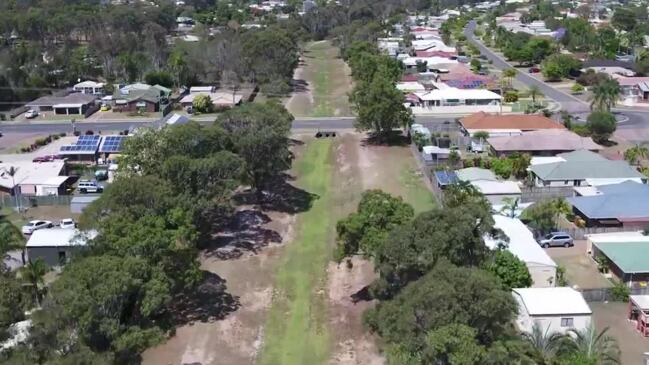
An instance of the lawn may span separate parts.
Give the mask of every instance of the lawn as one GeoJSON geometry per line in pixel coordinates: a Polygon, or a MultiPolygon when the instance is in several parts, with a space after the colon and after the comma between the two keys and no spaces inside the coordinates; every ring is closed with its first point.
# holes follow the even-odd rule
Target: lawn
{"type": "Polygon", "coordinates": [[[348,100],[348,93],[351,89],[350,70],[339,56],[339,49],[327,41],[311,42],[306,47],[303,57],[304,63],[296,74],[296,78],[301,79],[305,83],[304,90],[297,90],[288,102],[286,107],[296,116],[320,117],[337,116],[352,116],[348,100]]]}
{"type": "Polygon", "coordinates": [[[404,191],[404,200],[412,205],[416,213],[419,213],[430,210],[436,205],[436,202],[433,195],[423,182],[420,170],[408,164],[404,164],[399,176],[399,179],[405,188],[404,191]]]}
{"type": "Polygon", "coordinates": [[[302,159],[296,164],[299,186],[309,192],[317,195],[310,210],[298,216],[296,237],[286,248],[276,276],[274,300],[269,314],[264,333],[264,346],[259,358],[261,364],[282,364],[286,365],[321,364],[327,360],[330,349],[330,338],[327,326],[326,305],[323,288],[325,284],[326,273],[325,269],[331,254],[330,241],[334,232],[335,218],[331,216],[332,200],[333,151],[331,140],[316,140],[309,143],[302,159]]]}

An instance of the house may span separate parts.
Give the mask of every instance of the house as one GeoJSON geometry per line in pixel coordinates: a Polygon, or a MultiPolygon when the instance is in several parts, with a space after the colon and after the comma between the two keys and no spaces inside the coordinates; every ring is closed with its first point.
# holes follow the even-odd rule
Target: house
{"type": "Polygon", "coordinates": [[[42,259],[48,266],[59,266],[69,261],[72,255],[86,247],[88,239],[92,239],[96,236],[96,232],[83,233],[76,229],[53,228],[51,229],[43,229],[34,231],[27,242],[26,247],[29,260],[42,259]]]}
{"type": "Polygon", "coordinates": [[[535,156],[554,156],[558,154],[578,150],[598,151],[603,148],[591,140],[593,139],[586,137],[582,137],[566,129],[547,129],[525,132],[519,135],[489,137],[487,142],[493,153],[499,156],[507,156],[516,153],[526,153],[535,156]]]}
{"type": "Polygon", "coordinates": [[[497,237],[486,236],[484,240],[487,247],[493,250],[500,247],[504,247],[519,259],[525,263],[531,276],[533,282],[532,287],[538,288],[547,287],[554,287],[556,282],[556,271],[557,265],[549,256],[544,249],[540,247],[533,234],[526,225],[516,218],[507,217],[502,215],[493,215],[495,223],[494,227],[501,230],[503,234],[507,237],[507,241],[497,237]]]}
{"type": "Polygon", "coordinates": [[[211,93],[215,91],[216,91],[217,87],[215,86],[191,86],[189,92],[190,94],[205,93],[211,93]]]}
{"type": "Polygon", "coordinates": [[[608,264],[609,272],[614,275],[621,281],[631,288],[645,288],[649,283],[649,244],[646,239],[637,238],[627,241],[609,241],[597,240],[592,242],[591,255],[593,259],[600,260],[600,257],[604,258],[608,264]]]}
{"type": "Polygon", "coordinates": [[[213,105],[218,108],[230,108],[237,105],[241,104],[243,96],[241,93],[234,93],[230,91],[221,90],[210,93],[205,93],[201,92],[195,93],[191,93],[185,96],[180,100],[180,104],[184,107],[192,106],[194,99],[199,95],[205,95],[209,96],[211,100],[213,105]]]}
{"type": "Polygon", "coordinates": [[[175,126],[182,125],[186,124],[190,122],[190,120],[187,116],[175,113],[171,113],[166,116],[162,119],[160,124],[159,127],[170,126],[175,126]]]}
{"type": "Polygon", "coordinates": [[[84,81],[74,85],[73,88],[74,91],[79,93],[92,95],[103,96],[105,91],[104,88],[105,84],[93,81],[84,81]]]}
{"type": "Polygon", "coordinates": [[[518,305],[518,314],[515,322],[519,330],[526,333],[532,333],[534,324],[538,323],[544,332],[565,334],[571,329],[582,331],[590,327],[592,312],[580,292],[572,288],[566,287],[549,287],[547,288],[518,288],[512,290],[512,294],[518,305]]]}
{"type": "Polygon", "coordinates": [[[640,183],[645,183],[647,178],[632,167],[626,161],[612,161],[594,152],[583,150],[556,155],[564,160],[559,162],[540,164],[530,166],[529,170],[535,186],[540,187],[595,186],[601,185],[613,184],[630,180],[640,183]]]}
{"type": "Polygon", "coordinates": [[[562,125],[549,118],[536,114],[513,115],[490,114],[483,111],[480,111],[460,119],[460,124],[462,129],[465,134],[471,136],[477,132],[482,131],[487,132],[490,137],[503,136],[519,135],[525,132],[549,129],[565,129],[562,125]]]}
{"type": "Polygon", "coordinates": [[[429,91],[412,93],[414,101],[409,104],[415,114],[438,113],[468,113],[482,110],[499,111],[501,108],[501,96],[488,90],[480,89],[461,89],[450,87],[442,89],[437,89],[429,91]]]}
{"type": "Polygon", "coordinates": [[[457,178],[461,181],[468,182],[484,195],[487,200],[493,205],[501,204],[507,199],[520,199],[522,195],[521,190],[517,182],[511,181],[506,181],[498,180],[493,172],[486,169],[472,167],[470,168],[456,170],[457,178]]]}
{"type": "Polygon", "coordinates": [[[80,196],[75,196],[71,199],[70,204],[70,209],[71,213],[76,214],[81,214],[86,207],[99,198],[102,195],[82,195],[80,196]]]}
{"type": "Polygon", "coordinates": [[[55,114],[60,115],[83,115],[91,109],[97,98],[95,95],[79,93],[72,93],[65,96],[44,96],[26,104],[25,106],[39,112],[46,112],[51,111],[55,114]]]}
{"type": "Polygon", "coordinates": [[[649,225],[649,185],[628,180],[621,183],[588,187],[582,187],[574,188],[579,195],[566,200],[572,205],[574,213],[585,221],[587,227],[619,227],[643,229],[649,225]]]}
{"type": "Polygon", "coordinates": [[[59,148],[58,154],[70,160],[80,161],[90,163],[96,162],[97,154],[101,140],[101,136],[97,135],[80,135],[74,143],[63,145],[59,148]]]}
{"type": "Polygon", "coordinates": [[[644,337],[649,337],[649,295],[629,295],[629,302],[627,319],[634,323],[636,330],[640,332],[644,337]]]}
{"type": "Polygon", "coordinates": [[[614,77],[619,83],[621,91],[621,98],[623,102],[628,105],[632,105],[637,102],[649,102],[649,77],[625,77],[614,75],[614,77]]]}
{"type": "Polygon", "coordinates": [[[120,89],[117,95],[114,96],[114,111],[119,112],[136,112],[140,110],[147,112],[159,112],[161,100],[160,90],[153,87],[145,89],[134,88],[130,89],[120,89]]]}
{"type": "Polygon", "coordinates": [[[65,194],[69,183],[69,176],[64,175],[66,172],[65,161],[61,160],[56,160],[49,162],[36,163],[29,161],[20,161],[8,163],[0,163],[0,194],[6,194],[10,195],[19,194],[23,196],[38,196],[61,195],[65,194]],[[13,176],[8,175],[11,168],[17,170],[13,176]]]}

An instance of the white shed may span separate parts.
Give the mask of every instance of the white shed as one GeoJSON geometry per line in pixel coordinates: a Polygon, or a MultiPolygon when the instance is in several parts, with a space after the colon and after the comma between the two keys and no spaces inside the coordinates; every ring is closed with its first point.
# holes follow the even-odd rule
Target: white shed
{"type": "Polygon", "coordinates": [[[485,244],[491,249],[495,249],[500,245],[505,245],[509,251],[525,263],[532,278],[533,282],[532,287],[553,287],[556,282],[556,271],[557,265],[549,256],[544,249],[540,247],[534,238],[533,234],[518,218],[512,218],[501,215],[493,215],[495,223],[494,227],[500,229],[510,242],[506,242],[490,237],[485,237],[485,244]]]}
{"type": "Polygon", "coordinates": [[[551,288],[521,288],[512,290],[512,294],[518,305],[518,315],[515,323],[522,332],[531,333],[534,323],[538,323],[544,331],[549,333],[556,332],[564,334],[571,328],[582,331],[590,326],[592,312],[580,292],[568,287],[555,287],[551,288]]]}

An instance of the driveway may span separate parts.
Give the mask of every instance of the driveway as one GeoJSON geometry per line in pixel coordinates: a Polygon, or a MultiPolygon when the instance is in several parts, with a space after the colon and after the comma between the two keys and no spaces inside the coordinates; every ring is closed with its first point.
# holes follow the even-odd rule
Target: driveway
{"type": "Polygon", "coordinates": [[[649,338],[644,337],[634,329],[634,322],[627,319],[628,303],[618,302],[609,302],[607,303],[588,303],[591,308],[596,329],[600,331],[608,327],[608,335],[614,337],[617,341],[622,353],[621,359],[621,363],[626,365],[645,364],[643,361],[643,353],[649,352],[649,338]]]}
{"type": "Polygon", "coordinates": [[[583,289],[610,287],[612,286],[609,280],[604,277],[597,269],[597,265],[586,253],[586,240],[575,240],[575,245],[569,248],[561,247],[554,247],[545,249],[549,256],[559,265],[565,268],[566,274],[566,278],[570,286],[577,286],[583,289]]]}

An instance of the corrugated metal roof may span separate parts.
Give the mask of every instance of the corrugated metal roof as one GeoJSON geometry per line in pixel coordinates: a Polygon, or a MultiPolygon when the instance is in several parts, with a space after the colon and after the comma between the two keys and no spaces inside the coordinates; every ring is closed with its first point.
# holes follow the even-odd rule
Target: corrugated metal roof
{"type": "Polygon", "coordinates": [[[519,296],[527,311],[531,315],[551,315],[574,314],[593,314],[581,293],[574,289],[567,287],[552,287],[550,288],[525,288],[513,289],[514,294],[519,296]]]}
{"type": "Polygon", "coordinates": [[[594,242],[593,244],[617,266],[625,273],[629,274],[634,273],[649,273],[649,243],[645,242],[594,242]]]}
{"type": "Polygon", "coordinates": [[[612,161],[590,151],[581,150],[557,155],[566,161],[531,166],[530,169],[534,174],[543,180],[549,181],[556,180],[575,180],[609,178],[646,178],[640,173],[624,161],[612,161]]]}
{"type": "Polygon", "coordinates": [[[504,242],[501,240],[490,237],[485,237],[485,245],[491,249],[496,249],[501,244],[506,245],[508,250],[522,261],[526,263],[556,267],[556,263],[549,256],[544,249],[540,247],[534,238],[533,234],[518,218],[512,218],[501,215],[493,215],[495,223],[494,227],[499,229],[509,238],[509,242],[504,242]]]}

